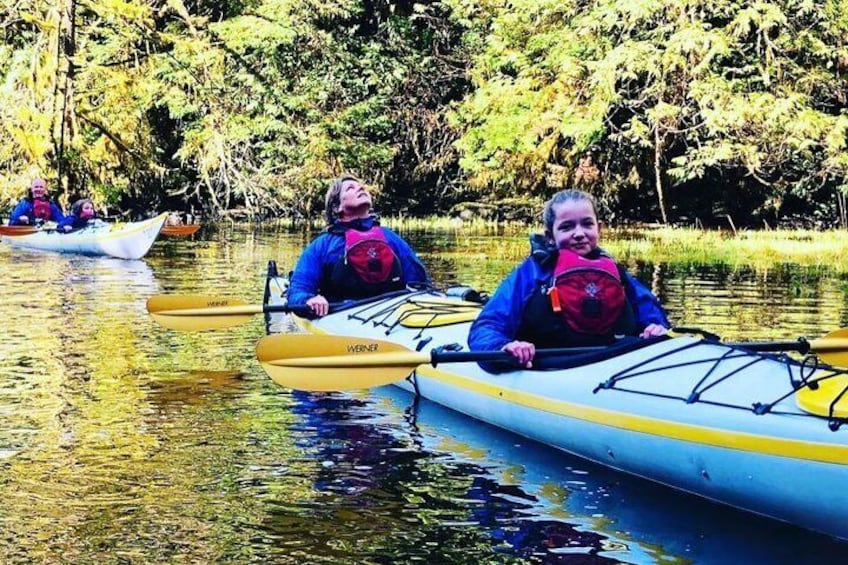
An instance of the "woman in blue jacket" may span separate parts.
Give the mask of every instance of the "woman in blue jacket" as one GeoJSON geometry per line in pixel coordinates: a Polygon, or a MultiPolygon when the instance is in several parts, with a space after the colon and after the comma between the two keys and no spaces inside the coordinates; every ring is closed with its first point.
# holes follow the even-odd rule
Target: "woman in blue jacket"
{"type": "Polygon", "coordinates": [[[325,209],[328,227],[305,248],[292,273],[288,295],[289,304],[307,304],[318,317],[328,314],[330,302],[364,298],[402,289],[411,284],[430,284],[430,280],[422,263],[407,242],[392,230],[380,226],[379,221],[372,213],[372,200],[370,194],[354,176],[343,176],[333,181],[326,194],[325,209]]]}
{"type": "MultiPolygon", "coordinates": [[[[614,343],[616,336],[628,335],[646,338],[664,335],[670,325],[664,312],[655,296],[598,246],[600,231],[593,196],[575,189],[558,192],[546,205],[543,215],[545,234],[544,240],[537,239],[532,254],[503,281],[471,327],[468,342],[472,350],[501,350],[509,352],[520,366],[531,367],[536,347],[596,346],[614,343]]],[[[502,366],[495,364],[482,364],[487,370],[503,370],[502,366]]]]}

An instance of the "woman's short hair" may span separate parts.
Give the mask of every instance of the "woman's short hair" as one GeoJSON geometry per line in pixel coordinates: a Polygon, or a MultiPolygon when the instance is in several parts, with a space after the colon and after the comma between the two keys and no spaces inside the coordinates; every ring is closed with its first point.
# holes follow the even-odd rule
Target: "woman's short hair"
{"type": "Polygon", "coordinates": [[[351,180],[359,182],[359,179],[351,175],[344,175],[333,180],[326,193],[325,200],[325,214],[328,225],[332,225],[338,217],[338,210],[340,206],[342,187],[345,182],[351,180]]]}
{"type": "Polygon", "coordinates": [[[593,210],[597,216],[597,207],[595,198],[590,194],[584,191],[573,189],[560,190],[555,194],[546,202],[542,216],[543,224],[547,234],[553,233],[553,225],[555,217],[554,207],[570,200],[584,200],[589,201],[593,210]]]}

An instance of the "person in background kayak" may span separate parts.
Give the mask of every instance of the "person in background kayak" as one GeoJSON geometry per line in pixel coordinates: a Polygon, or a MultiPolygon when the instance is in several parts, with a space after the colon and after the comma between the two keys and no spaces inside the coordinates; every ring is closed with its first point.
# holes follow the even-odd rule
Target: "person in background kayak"
{"type": "Polygon", "coordinates": [[[330,302],[365,298],[405,288],[409,285],[420,284],[430,285],[430,279],[423,265],[408,243],[392,230],[381,226],[377,217],[372,212],[372,199],[370,193],[354,176],[343,176],[333,181],[326,194],[325,205],[327,228],[305,248],[291,276],[288,298],[289,304],[307,304],[317,317],[328,314],[330,302]]]}
{"type": "MultiPolygon", "coordinates": [[[[480,351],[499,350],[510,352],[520,366],[531,368],[537,347],[595,346],[612,344],[618,336],[656,337],[666,334],[670,324],[656,297],[598,246],[600,231],[594,198],[588,193],[576,190],[562,190],[546,203],[543,215],[545,235],[531,237],[531,255],[502,282],[472,325],[468,341],[471,349],[480,351]]],[[[480,363],[486,370],[496,372],[508,369],[502,363],[480,363]]]]}
{"type": "Polygon", "coordinates": [[[71,210],[71,214],[65,217],[57,226],[57,230],[65,233],[85,228],[96,218],[96,212],[93,203],[90,199],[80,199],[73,204],[71,210]]]}
{"type": "Polygon", "coordinates": [[[49,200],[47,196],[47,188],[46,181],[40,178],[37,178],[32,181],[30,188],[31,195],[24,198],[19,202],[13,210],[10,216],[9,225],[35,225],[48,221],[59,222],[64,219],[64,214],[60,206],[56,203],[49,200]]]}

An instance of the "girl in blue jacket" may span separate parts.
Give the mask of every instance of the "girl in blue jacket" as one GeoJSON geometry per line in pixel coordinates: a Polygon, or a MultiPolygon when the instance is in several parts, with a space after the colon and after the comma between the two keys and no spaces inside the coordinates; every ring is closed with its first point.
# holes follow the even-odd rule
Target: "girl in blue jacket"
{"type": "Polygon", "coordinates": [[[371,195],[354,176],[344,176],[333,181],[326,194],[325,208],[328,227],[305,248],[293,271],[288,292],[289,304],[307,304],[317,317],[328,314],[330,302],[365,298],[404,288],[411,284],[430,284],[430,280],[423,265],[407,242],[393,231],[380,225],[376,216],[371,213],[372,205],[371,195]]]}
{"type": "MultiPolygon", "coordinates": [[[[538,238],[530,256],[503,281],[471,327],[468,342],[472,350],[501,350],[509,352],[520,366],[531,367],[537,347],[593,346],[611,344],[617,336],[628,335],[645,338],[665,335],[670,324],[656,297],[598,246],[600,231],[594,199],[589,193],[575,190],[565,190],[557,193],[546,204],[543,216],[546,235],[539,246],[538,238]]],[[[494,371],[504,369],[491,364],[483,367],[494,371]]]]}
{"type": "Polygon", "coordinates": [[[79,199],[72,206],[72,213],[64,218],[57,226],[57,231],[65,233],[85,228],[96,219],[96,212],[93,203],[90,199],[79,199]]]}

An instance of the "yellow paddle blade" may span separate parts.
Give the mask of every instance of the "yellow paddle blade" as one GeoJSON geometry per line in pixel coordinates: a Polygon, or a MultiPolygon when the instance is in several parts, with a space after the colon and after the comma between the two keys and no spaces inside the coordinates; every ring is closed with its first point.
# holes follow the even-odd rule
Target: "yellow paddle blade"
{"type": "MultiPolygon", "coordinates": [[[[800,408],[812,414],[828,417],[831,416],[831,405],[833,404],[833,416],[841,418],[848,418],[848,393],[845,392],[848,387],[848,375],[839,375],[834,377],[817,381],[818,387],[814,389],[807,387],[800,390],[796,396],[796,402],[800,408]],[[838,401],[834,402],[841,394],[842,396],[838,401]]],[[[848,328],[841,328],[811,342],[810,350],[818,355],[821,360],[831,365],[844,367],[848,366],[848,328]]]]}
{"type": "Polygon", "coordinates": [[[287,388],[316,391],[336,391],[368,388],[385,385],[405,378],[417,367],[430,361],[429,354],[411,351],[402,345],[376,339],[300,334],[281,334],[263,337],[257,344],[256,355],[263,369],[279,385],[287,388]]]}
{"type": "Polygon", "coordinates": [[[848,418],[848,394],[846,390],[848,386],[848,376],[840,375],[829,379],[817,381],[818,387],[814,390],[806,386],[797,392],[796,402],[799,407],[809,413],[827,417],[831,415],[831,406],[839,395],[843,395],[833,406],[833,417],[848,418]]]}
{"type": "Polygon", "coordinates": [[[36,233],[39,231],[36,227],[28,226],[10,226],[0,225],[0,236],[15,236],[28,235],[36,233]]]}
{"type": "MultiPolygon", "coordinates": [[[[839,375],[833,378],[817,381],[818,387],[814,390],[809,387],[803,387],[794,398],[800,409],[819,416],[831,416],[831,405],[833,404],[833,416],[840,418],[848,418],[848,393],[844,393],[848,385],[848,375],[839,375]],[[834,404],[836,397],[843,396],[834,404]]],[[[848,367],[848,328],[842,328],[810,342],[810,350],[826,363],[840,367],[848,367]]]]}
{"type": "Polygon", "coordinates": [[[842,367],[848,367],[848,328],[842,328],[829,333],[821,338],[816,339],[810,342],[810,350],[818,355],[820,359],[829,364],[842,367]]]}
{"type": "Polygon", "coordinates": [[[263,311],[262,306],[248,305],[241,299],[191,295],[155,295],[147,300],[147,309],[155,321],[164,327],[180,331],[200,331],[226,328],[242,324],[250,320],[253,315],[263,311]]]}

